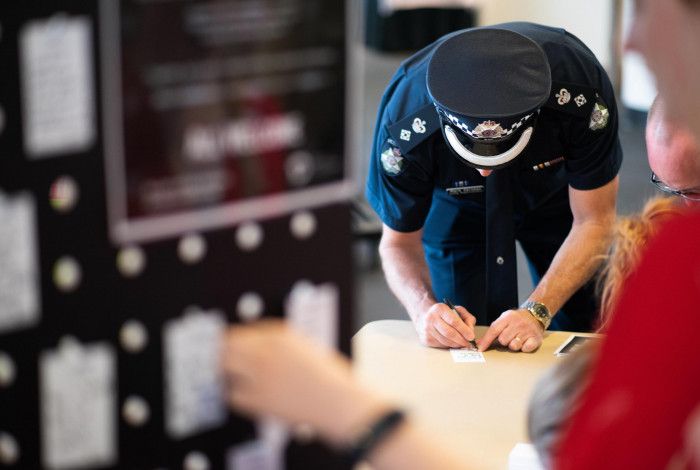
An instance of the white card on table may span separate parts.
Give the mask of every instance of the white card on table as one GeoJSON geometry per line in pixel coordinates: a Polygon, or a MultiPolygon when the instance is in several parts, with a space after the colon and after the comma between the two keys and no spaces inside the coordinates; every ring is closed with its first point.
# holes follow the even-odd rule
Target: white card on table
{"type": "Polygon", "coordinates": [[[24,148],[31,158],[41,158],[62,153],[86,150],[95,140],[95,107],[92,60],[92,28],[89,18],[85,16],[70,17],[65,15],[57,15],[47,19],[30,21],[21,28],[19,36],[21,79],[23,110],[24,148]]]}
{"type": "Polygon", "coordinates": [[[339,294],[337,286],[329,283],[317,286],[304,281],[296,283],[287,300],[285,307],[285,313],[287,321],[294,329],[314,339],[325,346],[333,348],[337,347],[339,308],[339,294]]]}
{"type": "Polygon", "coordinates": [[[181,318],[168,321],[163,328],[164,367],[165,381],[165,427],[168,434],[174,438],[181,439],[224,424],[227,417],[227,410],[224,400],[224,390],[222,377],[219,368],[221,351],[226,323],[224,315],[217,311],[198,311],[187,313],[181,318]]]}
{"type": "Polygon", "coordinates": [[[40,315],[39,274],[36,245],[36,230],[34,200],[27,194],[7,198],[0,191],[0,252],[0,320],[0,333],[35,325],[39,320],[40,315]]]}
{"type": "Polygon", "coordinates": [[[52,470],[75,469],[114,465],[117,457],[116,355],[114,349],[107,343],[102,342],[83,345],[73,338],[63,338],[57,350],[42,351],[39,361],[41,400],[42,461],[45,467],[52,470]]]}
{"type": "Polygon", "coordinates": [[[484,363],[486,362],[482,352],[476,350],[470,349],[450,349],[451,354],[454,362],[459,363],[465,363],[469,362],[474,363],[484,363]]]}

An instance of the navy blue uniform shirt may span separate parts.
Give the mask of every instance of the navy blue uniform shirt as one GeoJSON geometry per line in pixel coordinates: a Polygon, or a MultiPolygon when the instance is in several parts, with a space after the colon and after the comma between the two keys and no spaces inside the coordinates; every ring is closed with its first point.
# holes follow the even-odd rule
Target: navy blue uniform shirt
{"type": "MultiPolygon", "coordinates": [[[[391,80],[380,102],[365,196],[383,222],[395,231],[412,232],[423,228],[423,241],[436,299],[447,297],[470,310],[481,324],[493,318],[493,312],[486,316],[484,294],[486,289],[485,228],[485,203],[483,187],[487,179],[452,155],[443,139],[437,114],[426,90],[426,71],[431,54],[444,38],[406,59],[391,80]]],[[[513,197],[515,233],[528,258],[533,278],[542,276],[568,233],[572,222],[567,186],[580,190],[598,189],[615,178],[622,163],[622,152],[618,137],[618,119],[614,92],[606,73],[593,54],[581,41],[564,30],[528,23],[509,23],[501,26],[527,36],[542,47],[550,64],[553,86],[549,102],[541,109],[530,144],[512,165],[496,171],[509,173],[513,197]]],[[[582,331],[590,328],[595,309],[591,285],[574,295],[555,318],[551,328],[582,331]]],[[[467,93],[489,93],[489,84],[484,82],[482,90],[463,90],[467,93]]]]}

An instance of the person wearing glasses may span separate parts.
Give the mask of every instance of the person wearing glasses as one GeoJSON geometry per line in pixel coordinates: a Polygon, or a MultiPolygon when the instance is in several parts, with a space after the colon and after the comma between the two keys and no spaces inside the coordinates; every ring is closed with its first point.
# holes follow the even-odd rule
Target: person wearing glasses
{"type": "Polygon", "coordinates": [[[626,283],[603,342],[588,385],[563,437],[553,467],[568,470],[599,468],[698,469],[700,464],[700,363],[697,359],[697,337],[700,330],[700,248],[700,212],[695,208],[700,184],[700,13],[700,0],[636,0],[633,20],[626,46],[642,54],[655,77],[660,99],[651,110],[647,136],[657,140],[647,147],[653,182],[662,190],[681,197],[688,207],[687,213],[668,221],[646,249],[638,267],[626,283]]]}
{"type": "Polygon", "coordinates": [[[483,351],[495,340],[515,351],[534,351],[541,343],[544,329],[588,331],[597,313],[591,279],[610,241],[622,154],[618,138],[618,117],[613,89],[605,72],[593,53],[578,39],[562,29],[520,22],[462,30],[448,35],[405,60],[391,80],[380,103],[366,190],[367,199],[384,223],[379,252],[389,286],[408,311],[423,345],[458,349],[474,339],[474,323],[492,325],[478,344],[483,351]],[[536,286],[525,302],[518,307],[515,240],[524,248],[536,286]],[[451,310],[449,300],[458,306],[451,310]]]}
{"type": "Polygon", "coordinates": [[[663,99],[657,97],[650,109],[646,131],[646,138],[649,163],[652,170],[651,181],[660,190],[669,194],[681,197],[687,204],[692,205],[700,203],[700,148],[695,137],[687,128],[672,122],[665,117],[667,113],[667,107],[663,99]]]}

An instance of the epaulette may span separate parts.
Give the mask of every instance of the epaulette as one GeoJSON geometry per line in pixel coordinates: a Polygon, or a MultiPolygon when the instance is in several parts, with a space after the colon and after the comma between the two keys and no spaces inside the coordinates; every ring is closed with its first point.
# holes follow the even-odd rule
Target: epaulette
{"type": "Polygon", "coordinates": [[[403,154],[406,154],[426,139],[440,128],[440,120],[434,105],[430,103],[405,117],[388,127],[389,133],[400,149],[403,154]]]}
{"type": "Polygon", "coordinates": [[[544,107],[583,118],[590,118],[597,100],[597,91],[593,88],[578,84],[559,82],[552,82],[552,90],[549,98],[544,107]]]}

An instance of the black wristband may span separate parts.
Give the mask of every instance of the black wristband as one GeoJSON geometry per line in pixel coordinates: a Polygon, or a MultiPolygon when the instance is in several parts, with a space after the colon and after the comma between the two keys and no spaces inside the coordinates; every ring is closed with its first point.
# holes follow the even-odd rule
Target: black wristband
{"type": "Polygon", "coordinates": [[[352,465],[356,464],[366,457],[370,452],[400,424],[404,421],[405,415],[403,411],[395,409],[384,414],[360,435],[353,445],[348,449],[347,458],[352,465]]]}

